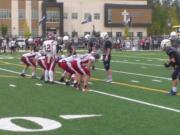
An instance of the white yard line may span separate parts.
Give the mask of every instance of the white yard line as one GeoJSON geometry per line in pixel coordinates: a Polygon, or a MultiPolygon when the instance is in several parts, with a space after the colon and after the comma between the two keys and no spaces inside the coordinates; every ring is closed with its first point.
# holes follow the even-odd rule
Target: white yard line
{"type": "Polygon", "coordinates": [[[9,84],[10,87],[14,87],[15,89],[16,85],[12,84],[9,84]]]}
{"type": "Polygon", "coordinates": [[[120,57],[128,58],[141,59],[146,59],[153,60],[151,59],[156,60],[163,60],[163,61],[168,59],[156,58],[149,58],[145,57],[131,56],[127,56],[123,55],[125,56],[119,55],[113,55],[111,56],[120,57]]]}
{"type": "MultiPolygon", "coordinates": [[[[134,99],[121,96],[113,94],[108,93],[95,90],[92,90],[91,88],[90,92],[98,93],[99,94],[108,96],[124,100],[136,103],[145,105],[157,108],[160,108],[161,109],[170,111],[180,113],[180,110],[164,106],[160,105],[158,105],[146,102],[139,100],[134,99]]],[[[16,71],[1,68],[0,69],[1,70],[12,73],[19,74],[19,72],[14,72],[16,71]]],[[[63,83],[56,81],[54,82],[58,84],[63,84],[63,83]]]]}
{"type": "Polygon", "coordinates": [[[148,106],[149,106],[161,109],[170,111],[180,113],[180,110],[168,107],[160,105],[158,105],[146,102],[139,100],[134,99],[121,96],[116,95],[103,92],[95,90],[90,90],[91,92],[98,93],[99,94],[108,96],[120,99],[132,102],[145,105],[148,106]]]}
{"type": "Polygon", "coordinates": [[[128,64],[139,65],[150,66],[159,67],[163,67],[165,65],[161,64],[163,65],[153,64],[141,63],[137,63],[139,61],[141,60],[136,60],[137,62],[132,62],[125,61],[111,60],[112,63],[124,63],[128,64]]]}
{"type": "Polygon", "coordinates": [[[134,83],[139,83],[139,81],[133,80],[130,81],[134,83]]]}
{"type": "MultiPolygon", "coordinates": [[[[95,90],[92,90],[91,88],[90,92],[98,93],[99,94],[108,96],[124,100],[136,103],[141,104],[148,106],[149,106],[161,109],[170,111],[180,113],[180,110],[164,106],[150,103],[139,100],[134,99],[130,98],[117,95],[108,93],[95,90]]],[[[0,68],[0,70],[12,73],[19,74],[19,72],[16,72],[11,70],[0,68]]],[[[63,84],[63,83],[56,81],[54,82],[58,84],[63,84]]]]}
{"type": "Polygon", "coordinates": [[[154,79],[151,81],[161,83],[162,81],[163,80],[158,80],[154,79]]]}
{"type": "MultiPolygon", "coordinates": [[[[113,72],[118,73],[131,75],[140,76],[152,78],[160,79],[167,80],[171,80],[171,78],[162,77],[149,75],[141,74],[136,73],[126,72],[122,71],[112,70],[113,72]]],[[[95,69],[99,70],[104,71],[104,69],[98,68],[95,69]]]]}

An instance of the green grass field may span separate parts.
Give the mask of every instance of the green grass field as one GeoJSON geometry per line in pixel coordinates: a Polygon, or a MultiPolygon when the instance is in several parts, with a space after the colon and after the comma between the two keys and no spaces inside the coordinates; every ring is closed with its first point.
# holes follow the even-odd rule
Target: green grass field
{"type": "MultiPolygon", "coordinates": [[[[18,73],[22,70],[23,67],[20,62],[20,54],[8,55],[0,54],[0,135],[179,135],[180,131],[180,101],[179,95],[171,97],[166,94],[171,87],[171,82],[170,78],[171,74],[170,70],[164,68],[163,65],[167,58],[164,52],[113,52],[112,59],[113,79],[113,83],[107,83],[104,81],[105,77],[102,62],[100,61],[96,63],[96,70],[92,72],[92,77],[90,85],[91,90],[87,93],[83,93],[72,88],[61,84],[46,84],[42,81],[35,79],[20,77],[18,73]],[[43,128],[40,123],[27,120],[22,117],[39,117],[56,121],[62,125],[61,127],[46,131],[35,131],[43,128]],[[10,131],[2,130],[2,124],[4,128],[12,123],[18,127],[25,129],[31,129],[32,132],[21,132],[20,129],[17,131],[10,131]],[[72,119],[65,119],[59,116],[62,115],[91,115],[93,114],[98,116],[92,117],[72,119]],[[2,123],[2,119],[9,117],[20,117],[7,122],[2,123]]],[[[57,81],[59,79],[61,70],[57,66],[56,79],[57,81]]],[[[37,69],[38,74],[40,77],[41,70],[37,69]]],[[[11,126],[10,129],[14,129],[11,126]]]]}

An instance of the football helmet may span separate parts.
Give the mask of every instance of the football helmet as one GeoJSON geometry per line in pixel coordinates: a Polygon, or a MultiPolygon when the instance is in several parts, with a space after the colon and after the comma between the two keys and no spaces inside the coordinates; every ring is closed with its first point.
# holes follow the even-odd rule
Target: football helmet
{"type": "Polygon", "coordinates": [[[165,49],[166,47],[170,47],[171,45],[171,41],[168,39],[164,39],[163,41],[162,39],[161,45],[160,43],[161,49],[165,49]]]}
{"type": "Polygon", "coordinates": [[[63,41],[68,41],[69,39],[69,37],[68,36],[64,36],[63,39],[63,41]]]}
{"type": "Polygon", "coordinates": [[[100,35],[102,39],[105,39],[109,37],[107,32],[102,32],[100,35]]]}
{"type": "Polygon", "coordinates": [[[170,39],[174,39],[177,38],[177,33],[174,31],[173,30],[170,34],[170,39]]]}

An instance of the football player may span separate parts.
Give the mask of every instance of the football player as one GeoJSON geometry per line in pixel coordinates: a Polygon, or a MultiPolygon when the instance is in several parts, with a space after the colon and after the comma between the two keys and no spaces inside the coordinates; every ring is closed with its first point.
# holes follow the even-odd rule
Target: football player
{"type": "MultiPolygon", "coordinates": [[[[66,81],[66,85],[70,85],[70,81],[69,81],[71,76],[74,74],[76,74],[76,72],[73,68],[71,64],[71,62],[78,56],[74,55],[64,58],[60,59],[58,62],[59,67],[63,69],[64,71],[63,76],[62,74],[61,81],[61,83],[62,81],[63,83],[62,78],[63,77],[64,80],[66,77],[65,83],[66,81]]],[[[74,78],[74,83],[77,83],[75,81],[77,80],[75,79],[74,78]]]]}
{"type": "Polygon", "coordinates": [[[57,41],[54,40],[54,36],[53,35],[49,35],[47,41],[46,39],[43,43],[43,52],[45,55],[45,62],[46,66],[44,79],[47,84],[47,82],[54,83],[54,71],[56,63],[57,51],[57,41]]]}
{"type": "Polygon", "coordinates": [[[172,80],[172,87],[168,94],[172,96],[176,95],[177,93],[177,87],[178,79],[180,79],[180,52],[177,51],[176,48],[172,47],[170,43],[168,41],[167,43],[166,42],[162,43],[161,42],[161,47],[166,53],[169,57],[169,61],[163,65],[167,68],[169,67],[173,68],[173,71],[171,76],[172,80]]]}
{"type": "Polygon", "coordinates": [[[39,52],[35,52],[33,51],[22,55],[21,60],[25,66],[20,75],[23,77],[25,77],[26,72],[30,65],[32,68],[32,74],[31,78],[36,78],[36,72],[35,74],[36,67],[36,63],[39,56],[40,58],[41,54],[39,52]]]}
{"type": "Polygon", "coordinates": [[[105,43],[104,41],[103,56],[103,62],[105,70],[106,70],[107,78],[106,82],[112,82],[112,71],[110,66],[111,56],[112,44],[110,40],[109,39],[108,33],[106,32],[102,32],[101,34],[101,38],[104,39],[105,43]]]}
{"type": "Polygon", "coordinates": [[[93,52],[90,54],[80,55],[75,59],[71,62],[73,68],[75,69],[76,73],[79,73],[77,74],[77,78],[78,86],[77,84],[78,89],[83,91],[84,92],[88,91],[88,83],[91,75],[91,71],[90,71],[93,64],[95,60],[95,53],[93,52]],[[83,83],[83,84],[81,83],[82,81],[83,83]]]}

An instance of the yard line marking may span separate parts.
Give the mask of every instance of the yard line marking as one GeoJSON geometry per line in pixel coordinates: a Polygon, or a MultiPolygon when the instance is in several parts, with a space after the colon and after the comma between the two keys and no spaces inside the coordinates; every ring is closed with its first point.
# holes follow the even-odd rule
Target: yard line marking
{"type": "Polygon", "coordinates": [[[128,60],[123,60],[123,62],[128,62],[128,60]]]}
{"type": "Polygon", "coordinates": [[[146,60],[149,61],[151,62],[153,60],[149,59],[151,60],[146,60]]]}
{"type": "MultiPolygon", "coordinates": [[[[134,99],[125,97],[112,94],[99,91],[95,90],[91,90],[93,89],[89,90],[90,91],[95,93],[99,93],[100,94],[109,96],[114,97],[116,98],[125,100],[141,104],[154,107],[162,109],[171,111],[180,113],[180,110],[168,107],[163,106],[150,103],[139,100],[134,99]]],[[[11,70],[4,69],[2,70],[9,72],[16,73],[20,74],[19,73],[11,70]]],[[[62,83],[55,81],[57,84],[62,84],[62,83]]],[[[2,69],[3,68],[0,68],[1,71],[2,69]]],[[[128,86],[127,83],[126,85],[128,86]]]]}
{"type": "Polygon", "coordinates": [[[0,75],[0,78],[20,78],[16,76],[4,75],[0,75]]]}
{"type": "Polygon", "coordinates": [[[125,56],[115,55],[111,55],[114,56],[121,57],[130,58],[134,58],[138,59],[137,58],[144,59],[148,59],[152,60],[150,59],[155,60],[160,60],[165,61],[163,60],[167,60],[169,59],[156,58],[151,58],[145,57],[141,57],[137,56],[139,57],[135,56],[129,56],[123,55],[125,56]]]}
{"type": "Polygon", "coordinates": [[[139,61],[137,60],[136,59],[137,62],[133,62],[121,61],[115,60],[111,60],[111,62],[118,63],[123,63],[137,65],[141,65],[150,66],[159,67],[163,67],[163,63],[162,65],[154,64],[140,63],[136,63],[139,61]]]}
{"type": "Polygon", "coordinates": [[[147,69],[147,67],[143,67],[145,66],[141,67],[143,69],[147,69]]]}
{"type": "Polygon", "coordinates": [[[180,110],[168,107],[160,105],[158,105],[146,102],[139,100],[134,99],[125,97],[112,94],[99,91],[95,90],[90,90],[91,92],[98,93],[99,94],[108,96],[120,99],[132,102],[145,105],[153,107],[162,109],[175,112],[180,113],[180,110]]]}
{"type": "Polygon", "coordinates": [[[141,60],[134,60],[138,62],[141,60]]]}
{"type": "Polygon", "coordinates": [[[157,80],[153,79],[152,81],[154,82],[158,82],[161,83],[162,81],[161,80],[157,80]]]}
{"type": "MultiPolygon", "coordinates": [[[[142,86],[134,85],[125,83],[117,82],[113,82],[111,83],[115,84],[127,87],[135,88],[138,89],[136,88],[143,90],[153,91],[154,92],[167,93],[165,90],[156,89],[154,88],[150,88],[142,86]]],[[[13,73],[17,74],[21,74],[18,72],[14,71],[1,68],[0,69],[0,70],[13,73]]],[[[93,77],[90,79],[103,82],[105,81],[103,79],[93,78],[93,77]]],[[[57,82],[55,83],[63,84],[65,83],[57,82]]],[[[29,76],[31,75],[26,75],[29,76]]],[[[179,95],[180,95],[180,94],[176,94],[179,95]]]]}
{"type": "Polygon", "coordinates": [[[90,85],[94,84],[92,82],[88,82],[89,86],[90,85]]]}
{"type": "Polygon", "coordinates": [[[9,84],[10,87],[14,87],[15,89],[16,85],[12,84],[9,84]]]}
{"type": "Polygon", "coordinates": [[[98,117],[102,116],[102,114],[91,114],[87,115],[62,115],[58,116],[60,117],[67,120],[79,119],[84,118],[98,117]]]}
{"type": "Polygon", "coordinates": [[[38,83],[34,84],[38,86],[43,86],[43,84],[38,83]]]}
{"type": "MultiPolygon", "coordinates": [[[[134,75],[137,76],[141,76],[146,77],[159,79],[168,80],[168,81],[172,79],[170,78],[162,77],[149,75],[143,74],[134,73],[122,71],[112,70],[112,72],[124,74],[134,75]]],[[[6,63],[17,66],[22,67],[23,67],[25,66],[17,64],[6,62],[4,63],[6,63]]],[[[98,68],[96,67],[97,70],[104,71],[104,69],[100,68],[98,68]]],[[[2,62],[1,60],[0,62],[2,62]]],[[[39,67],[38,69],[40,69],[39,67]]]]}
{"type": "MultiPolygon", "coordinates": [[[[133,75],[146,77],[153,78],[161,79],[166,80],[171,80],[171,78],[162,77],[150,75],[142,74],[134,73],[122,71],[112,70],[113,72],[117,73],[126,74],[133,75]]],[[[104,71],[104,69],[98,68],[96,66],[97,71],[98,70],[104,71]]]]}
{"type": "Polygon", "coordinates": [[[130,81],[134,83],[139,83],[139,81],[133,80],[130,81]]]}
{"type": "MultiPolygon", "coordinates": [[[[122,86],[134,88],[144,90],[150,91],[163,93],[167,93],[167,91],[165,90],[158,89],[146,87],[144,86],[142,86],[130,84],[118,82],[111,82],[112,84],[121,85],[122,86]]],[[[91,78],[94,80],[104,82],[104,80],[95,78],[91,78]]],[[[176,95],[180,95],[179,93],[176,95]]]]}

